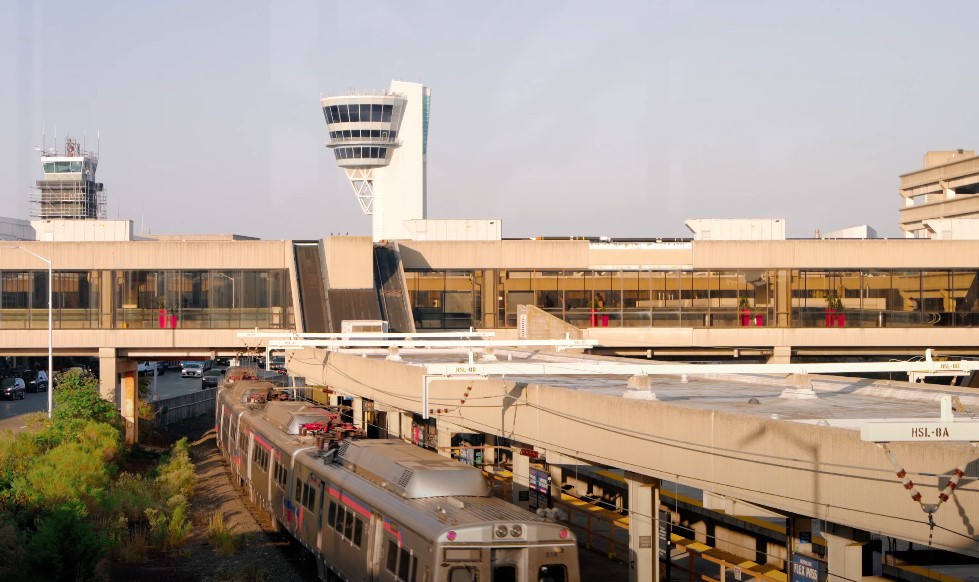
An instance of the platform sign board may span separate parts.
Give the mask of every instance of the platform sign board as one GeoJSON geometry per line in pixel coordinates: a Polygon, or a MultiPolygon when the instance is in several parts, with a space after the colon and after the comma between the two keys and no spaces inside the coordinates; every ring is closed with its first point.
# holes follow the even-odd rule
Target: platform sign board
{"type": "Polygon", "coordinates": [[[875,442],[900,442],[904,441],[919,442],[933,442],[952,441],[975,442],[979,441],[979,422],[971,421],[939,422],[868,422],[861,427],[861,440],[875,442]]]}
{"type": "Polygon", "coordinates": [[[548,471],[534,468],[530,468],[529,483],[529,500],[531,509],[546,508],[550,508],[550,476],[548,471]]]}
{"type": "Polygon", "coordinates": [[[822,582],[826,579],[825,564],[816,558],[806,556],[799,554],[793,554],[792,573],[791,582],[822,582]]]}

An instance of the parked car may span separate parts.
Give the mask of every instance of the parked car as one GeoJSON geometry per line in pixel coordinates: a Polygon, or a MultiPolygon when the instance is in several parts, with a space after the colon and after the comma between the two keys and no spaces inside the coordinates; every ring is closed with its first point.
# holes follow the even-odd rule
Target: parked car
{"type": "Polygon", "coordinates": [[[139,362],[138,367],[138,374],[152,374],[155,367],[157,375],[163,374],[166,368],[162,362],[139,362]]]}
{"type": "Polygon", "coordinates": [[[0,380],[0,396],[11,399],[12,400],[18,397],[22,399],[26,398],[26,385],[23,379],[18,377],[8,377],[0,380]]]}
{"type": "Polygon", "coordinates": [[[212,369],[205,372],[201,379],[201,389],[216,388],[220,380],[225,375],[225,370],[212,369]]]}
{"type": "Polygon", "coordinates": [[[204,371],[204,366],[202,362],[196,361],[186,361],[182,363],[181,377],[185,378],[190,377],[202,378],[204,371]]]}
{"type": "Polygon", "coordinates": [[[23,373],[21,377],[25,382],[27,392],[37,393],[38,392],[46,392],[48,384],[46,377],[46,371],[41,380],[37,379],[39,372],[32,370],[28,370],[23,373]]]}

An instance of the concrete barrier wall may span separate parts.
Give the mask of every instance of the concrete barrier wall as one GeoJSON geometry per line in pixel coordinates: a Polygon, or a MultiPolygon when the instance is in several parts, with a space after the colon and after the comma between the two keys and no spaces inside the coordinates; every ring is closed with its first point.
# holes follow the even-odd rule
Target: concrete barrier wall
{"type": "Polygon", "coordinates": [[[214,416],[216,391],[212,388],[172,398],[151,402],[151,406],[154,416],[154,422],[159,426],[166,426],[182,420],[193,418],[204,415],[214,416]]]}

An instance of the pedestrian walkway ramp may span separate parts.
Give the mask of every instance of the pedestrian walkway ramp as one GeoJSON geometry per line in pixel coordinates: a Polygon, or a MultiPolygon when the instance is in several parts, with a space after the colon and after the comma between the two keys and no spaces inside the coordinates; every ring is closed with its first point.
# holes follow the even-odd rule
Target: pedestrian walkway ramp
{"type": "Polygon", "coordinates": [[[330,326],[320,245],[318,241],[294,241],[293,245],[296,268],[297,286],[299,294],[300,307],[303,329],[304,333],[324,333],[332,331],[330,326]]]}

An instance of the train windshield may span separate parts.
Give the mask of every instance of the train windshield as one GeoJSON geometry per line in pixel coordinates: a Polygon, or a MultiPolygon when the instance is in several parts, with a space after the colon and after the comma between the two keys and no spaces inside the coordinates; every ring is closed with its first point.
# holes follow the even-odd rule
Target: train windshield
{"type": "Polygon", "coordinates": [[[449,573],[448,582],[477,582],[479,579],[477,570],[474,568],[466,566],[468,567],[455,567],[451,569],[449,573]]]}

